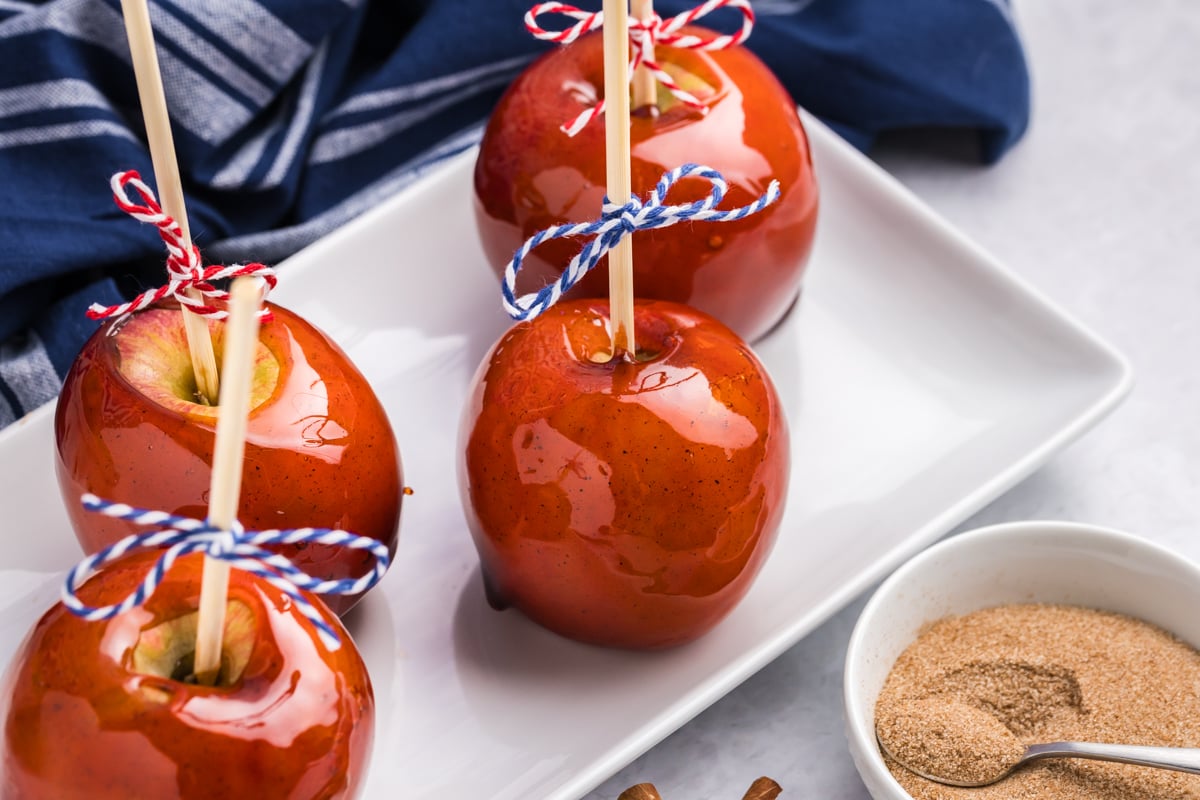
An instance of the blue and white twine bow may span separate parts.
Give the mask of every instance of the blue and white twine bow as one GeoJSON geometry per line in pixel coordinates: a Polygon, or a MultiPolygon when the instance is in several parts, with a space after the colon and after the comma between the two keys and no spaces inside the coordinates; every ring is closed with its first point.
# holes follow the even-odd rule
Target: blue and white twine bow
{"type": "Polygon", "coordinates": [[[286,594],[305,618],[314,626],[322,643],[330,651],[340,648],[340,640],[335,630],[298,589],[303,589],[316,594],[357,594],[374,586],[387,571],[390,561],[387,547],[379,541],[340,530],[310,528],[245,532],[236,522],[233,530],[222,529],[203,521],[106,501],[86,493],[81,499],[85,509],[110,517],[128,520],[140,525],[158,527],[158,531],[131,535],[83,560],[68,573],[62,592],[62,601],[71,612],[89,621],[110,619],[144,603],[155,591],[178,558],[195,552],[226,561],[233,567],[257,575],[286,594]],[[315,543],[369,551],[375,560],[374,570],[356,579],[321,580],[304,573],[283,556],[261,547],[270,544],[293,544],[302,542],[315,543]],[[77,595],[78,588],[104,565],[132,551],[167,548],[136,590],[119,603],[100,607],[86,606],[77,595]]]}
{"type": "Polygon", "coordinates": [[[502,289],[504,310],[516,320],[531,320],[552,306],[596,265],[624,237],[636,231],[667,227],[683,221],[731,222],[755,214],[776,201],[780,196],[779,181],[773,180],[764,194],[749,205],[729,210],[717,209],[727,190],[727,184],[722,175],[711,167],[688,163],[664,174],[647,200],[634,197],[625,205],[616,205],[605,198],[601,217],[597,221],[552,226],[536,234],[525,242],[505,268],[502,289]],[[560,278],[535,293],[516,297],[516,278],[523,261],[534,248],[546,241],[577,236],[595,236],[573,259],[560,278]],[[707,197],[691,203],[669,206],[663,203],[673,184],[686,177],[706,178],[712,185],[712,191],[707,197]]]}

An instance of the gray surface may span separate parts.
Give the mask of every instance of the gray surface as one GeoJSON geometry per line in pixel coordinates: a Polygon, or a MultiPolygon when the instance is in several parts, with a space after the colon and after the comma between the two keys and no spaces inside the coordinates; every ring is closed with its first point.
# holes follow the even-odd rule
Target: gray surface
{"type": "MultiPolygon", "coordinates": [[[[1160,0],[1146,4],[1114,0],[1013,0],[1034,76],[1034,113],[1030,133],[1000,164],[984,168],[963,157],[971,149],[952,136],[908,136],[889,142],[873,154],[878,162],[952,223],[1121,350],[1134,363],[1135,391],[1109,419],[957,530],[1024,518],[1086,521],[1145,535],[1200,562],[1200,235],[1200,2],[1160,0]]],[[[654,782],[666,800],[738,800],[755,777],[766,773],[784,785],[783,799],[865,800],[868,796],[851,762],[842,737],[841,672],[844,650],[864,596],[703,714],[601,786],[586,800],[614,800],[624,788],[642,781],[654,782]]]]}

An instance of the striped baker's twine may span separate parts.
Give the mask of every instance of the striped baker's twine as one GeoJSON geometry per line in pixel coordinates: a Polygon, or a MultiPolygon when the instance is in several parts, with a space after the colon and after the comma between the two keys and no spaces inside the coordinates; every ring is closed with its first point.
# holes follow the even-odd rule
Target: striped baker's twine
{"type": "Polygon", "coordinates": [[[108,517],[127,520],[139,525],[160,528],[154,532],[131,535],[81,561],[67,575],[62,592],[62,601],[70,611],[88,621],[107,620],[143,604],[155,591],[178,558],[196,552],[228,562],[232,567],[255,574],[286,594],[305,618],[314,626],[322,643],[330,652],[341,647],[338,634],[300,590],[321,594],[358,594],[374,586],[387,571],[390,561],[387,547],[379,541],[340,530],[311,528],[246,532],[235,522],[232,530],[222,529],[203,521],[106,501],[86,493],[81,500],[85,509],[108,517]],[[294,544],[299,542],[315,543],[368,551],[376,560],[372,571],[356,579],[321,580],[304,573],[283,556],[262,548],[270,544],[294,544]],[[102,566],[134,551],[164,548],[164,552],[135,591],[119,603],[98,607],[87,606],[78,598],[77,591],[102,566]]]}
{"type": "Polygon", "coordinates": [[[626,205],[618,206],[605,198],[601,217],[597,221],[552,226],[534,235],[519,248],[505,268],[502,286],[503,307],[516,320],[531,320],[553,305],[576,283],[594,267],[605,254],[614,248],[619,240],[635,231],[667,227],[683,221],[732,222],[759,212],[780,198],[779,181],[773,180],[764,194],[749,205],[729,210],[717,209],[727,190],[727,185],[721,174],[711,167],[687,163],[664,174],[645,203],[635,196],[626,205]],[[571,261],[559,279],[536,293],[516,297],[516,279],[523,261],[533,249],[546,241],[577,236],[594,236],[571,261]],[[675,183],[686,177],[704,178],[712,184],[712,191],[707,197],[691,203],[669,206],[664,204],[666,196],[675,183]]]}
{"type": "MultiPolygon", "coordinates": [[[[630,73],[643,65],[668,91],[685,104],[704,114],[708,108],[696,97],[682,88],[661,66],[654,56],[655,46],[660,45],[684,49],[718,50],[743,43],[752,31],[755,17],[748,0],[707,0],[695,8],[664,20],[654,12],[648,20],[630,18],[629,25],[632,54],[630,73]],[[736,33],[704,37],[679,32],[683,27],[725,6],[742,12],[742,26],[736,33]]],[[[538,39],[563,44],[573,42],[584,34],[603,26],[603,12],[586,12],[574,6],[558,2],[544,2],[536,5],[527,12],[524,19],[527,30],[538,39]],[[543,14],[559,14],[579,21],[563,30],[548,30],[538,25],[537,18],[543,14]]],[[[566,134],[574,136],[603,112],[605,104],[602,100],[560,127],[566,134]]]]}
{"type": "MultiPolygon", "coordinates": [[[[212,281],[251,275],[263,277],[268,292],[277,282],[273,269],[258,263],[242,265],[202,267],[199,249],[186,242],[179,223],[164,212],[150,189],[141,179],[137,171],[130,170],[114,174],[110,181],[114,199],[119,208],[140,221],[155,225],[168,251],[166,264],[169,281],[165,286],[143,293],[130,302],[109,306],[92,304],[87,311],[88,318],[103,319],[141,310],[170,296],[196,315],[223,320],[228,315],[224,306],[228,299],[228,293],[213,286],[212,281]],[[128,193],[129,187],[138,193],[142,203],[132,202],[128,193]],[[201,296],[195,299],[187,293],[192,289],[201,296]]],[[[265,320],[270,317],[270,312],[264,308],[259,312],[265,320]]]]}

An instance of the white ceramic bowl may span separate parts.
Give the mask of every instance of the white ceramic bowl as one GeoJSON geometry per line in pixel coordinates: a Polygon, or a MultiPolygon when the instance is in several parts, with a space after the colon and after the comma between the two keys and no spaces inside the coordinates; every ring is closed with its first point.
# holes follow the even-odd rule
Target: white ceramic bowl
{"type": "Polygon", "coordinates": [[[843,684],[846,734],[853,761],[874,800],[908,800],[910,796],[889,773],[878,751],[874,733],[874,704],[896,657],[914,640],[922,626],[943,617],[1008,603],[1039,602],[1080,605],[1123,613],[1160,626],[1196,647],[1200,642],[1200,567],[1175,553],[1133,535],[1088,525],[1057,522],[1020,522],[987,527],[947,539],[915,556],[889,577],[872,596],[856,624],[848,647],[843,684]]]}

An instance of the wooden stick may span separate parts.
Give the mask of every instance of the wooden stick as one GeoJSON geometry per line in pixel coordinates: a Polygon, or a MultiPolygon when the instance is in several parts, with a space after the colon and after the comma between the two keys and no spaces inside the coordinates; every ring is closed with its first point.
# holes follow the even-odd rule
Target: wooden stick
{"type": "MultiPolygon", "coordinates": [[[[655,76],[642,64],[634,72],[632,94],[632,109],[639,109],[649,106],[655,111],[657,107],[657,86],[655,76]]],[[[631,0],[631,13],[633,17],[646,22],[653,17],[653,0],[631,0]]],[[[655,58],[653,43],[648,42],[642,58],[651,60],[655,58]]]]}
{"type": "MultiPolygon", "coordinates": [[[[149,14],[147,0],[122,0],[122,8],[147,134],[159,197],[163,211],[179,223],[186,248],[192,247],[182,186],[149,14]]],[[[200,402],[210,406],[219,397],[219,381],[215,355],[207,326],[204,319],[182,308],[185,330],[200,402]]]]}
{"type": "Polygon", "coordinates": [[[641,783],[627,789],[619,795],[618,800],[662,800],[661,796],[654,785],[649,783],[641,783]]]}
{"type": "Polygon", "coordinates": [[[744,795],[743,800],[774,800],[778,795],[782,793],[782,787],[775,781],[767,777],[757,778],[744,795]]]}
{"type": "MultiPolygon", "coordinates": [[[[229,528],[236,518],[241,484],[243,459],[259,324],[258,312],[262,301],[262,280],[257,278],[239,278],[232,284],[224,350],[222,391],[219,405],[210,488],[209,521],[220,528],[229,528]]],[[[229,573],[229,563],[206,557],[203,570],[194,665],[194,672],[199,682],[210,685],[215,681],[219,672],[229,573]]]]}
{"type": "MultiPolygon", "coordinates": [[[[604,27],[605,97],[606,169],[607,194],[611,202],[624,206],[631,197],[629,60],[628,12],[626,0],[603,0],[604,27]]],[[[633,259],[631,238],[626,235],[608,255],[610,304],[614,359],[625,353],[632,357],[636,352],[633,322],[633,259]]]]}

